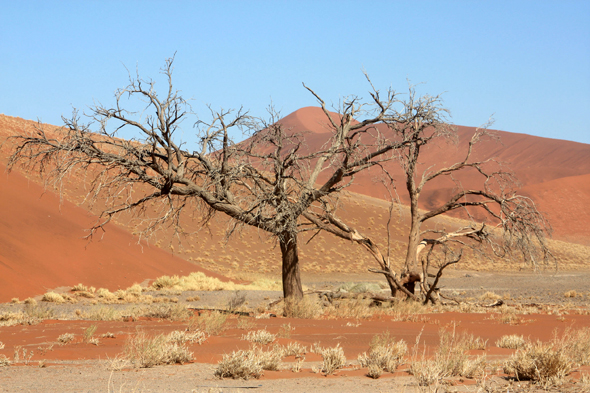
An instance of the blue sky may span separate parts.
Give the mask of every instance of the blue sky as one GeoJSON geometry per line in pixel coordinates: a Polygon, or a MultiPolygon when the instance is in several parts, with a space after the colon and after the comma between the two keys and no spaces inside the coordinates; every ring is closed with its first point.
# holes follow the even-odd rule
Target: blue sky
{"type": "Polygon", "coordinates": [[[368,98],[368,86],[361,71],[365,69],[379,89],[407,90],[407,79],[420,84],[421,93],[438,94],[444,92],[445,105],[451,110],[453,123],[478,127],[494,114],[496,129],[590,143],[590,55],[590,1],[441,1],[74,1],[3,1],[0,5],[0,113],[61,125],[61,115],[70,115],[73,107],[84,109],[95,101],[111,105],[115,89],[127,85],[127,67],[155,80],[165,59],[176,53],[175,84],[193,103],[194,109],[206,119],[205,103],[217,108],[245,107],[254,115],[262,116],[271,100],[284,116],[304,106],[317,105],[314,99],[302,86],[303,81],[330,103],[352,94],[368,98]]]}

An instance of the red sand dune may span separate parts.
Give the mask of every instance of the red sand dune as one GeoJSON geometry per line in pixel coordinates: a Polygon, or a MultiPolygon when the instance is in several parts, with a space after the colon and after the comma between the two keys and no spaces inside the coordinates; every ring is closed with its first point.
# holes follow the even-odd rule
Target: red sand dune
{"type": "Polygon", "coordinates": [[[0,165],[0,302],[10,301],[12,297],[24,298],[41,294],[52,288],[75,285],[81,282],[87,285],[111,289],[126,288],[134,283],[156,278],[163,275],[181,274],[185,275],[194,271],[205,271],[209,276],[222,277],[188,262],[156,247],[137,244],[137,239],[128,232],[115,225],[108,224],[108,236],[88,242],[82,238],[88,233],[84,231],[95,222],[96,218],[83,209],[65,200],[61,205],[57,196],[50,192],[44,192],[43,188],[14,172],[7,176],[4,165],[0,165]]]}
{"type": "MultiPolygon", "coordinates": [[[[513,171],[524,188],[521,192],[537,201],[540,209],[546,213],[554,229],[554,237],[561,240],[566,240],[590,244],[590,227],[581,225],[569,225],[574,217],[580,222],[590,222],[590,210],[583,203],[587,200],[589,179],[586,175],[590,174],[590,145],[581,143],[545,138],[522,134],[492,130],[500,139],[500,143],[490,140],[477,145],[473,154],[473,159],[482,160],[496,158],[509,169],[513,171]],[[567,210],[572,214],[561,214],[563,208],[562,203],[569,204],[567,210]],[[569,178],[564,183],[565,188],[557,185],[560,178],[569,178]]],[[[319,149],[330,136],[328,122],[320,107],[305,107],[287,116],[280,122],[294,132],[309,132],[306,136],[306,150],[319,149]]],[[[475,131],[474,127],[458,126],[459,143],[455,145],[449,144],[428,146],[421,155],[420,171],[428,169],[432,171],[462,161],[470,139],[475,131]]],[[[447,177],[440,177],[425,188],[422,194],[420,206],[425,209],[431,209],[441,204],[455,189],[456,184],[447,177]]],[[[355,178],[355,183],[348,190],[378,198],[386,198],[387,194],[384,188],[377,180],[381,175],[379,169],[360,173],[355,178]]],[[[394,160],[383,165],[396,179],[399,196],[404,203],[409,202],[401,168],[394,160]]],[[[475,171],[466,171],[458,178],[463,188],[482,187],[481,177],[475,171]]],[[[393,137],[392,133],[382,125],[377,127],[385,137],[393,137]]]]}

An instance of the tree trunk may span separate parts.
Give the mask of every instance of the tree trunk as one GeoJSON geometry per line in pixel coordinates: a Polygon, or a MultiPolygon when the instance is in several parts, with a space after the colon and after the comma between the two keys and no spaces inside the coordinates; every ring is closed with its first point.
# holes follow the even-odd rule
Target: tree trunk
{"type": "Polygon", "coordinates": [[[282,256],[282,273],[283,293],[285,299],[299,299],[303,298],[303,291],[300,277],[299,262],[297,240],[297,235],[286,232],[281,235],[279,240],[282,256]]]}

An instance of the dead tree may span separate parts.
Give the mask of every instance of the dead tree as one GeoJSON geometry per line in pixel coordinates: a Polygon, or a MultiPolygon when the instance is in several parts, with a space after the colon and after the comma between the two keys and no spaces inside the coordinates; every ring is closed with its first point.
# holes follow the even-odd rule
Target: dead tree
{"type": "MultiPolygon", "coordinates": [[[[395,272],[388,257],[384,256],[374,242],[336,216],[332,209],[325,207],[319,211],[310,210],[303,215],[319,228],[342,238],[351,240],[365,247],[378,262],[379,267],[369,271],[384,274],[392,290],[392,297],[398,291],[415,300],[434,301],[434,292],[445,268],[459,262],[466,247],[475,249],[483,255],[506,257],[517,254],[536,268],[540,262],[547,262],[552,258],[545,242],[545,235],[550,233],[550,226],[531,199],[518,194],[517,189],[519,183],[511,171],[503,169],[503,165],[494,159],[478,160],[473,159],[474,148],[485,139],[496,139],[495,135],[487,130],[487,126],[476,130],[471,139],[462,160],[445,167],[419,169],[420,157],[427,145],[443,145],[458,143],[458,134],[456,128],[449,124],[440,96],[418,96],[411,85],[406,99],[400,100],[395,96],[389,112],[382,121],[389,132],[388,144],[396,146],[395,161],[401,166],[402,176],[392,179],[390,173],[386,172],[392,182],[405,185],[410,201],[410,226],[404,264],[399,272],[395,272]],[[438,207],[426,211],[419,209],[419,201],[425,185],[441,176],[454,181],[454,192],[438,207]],[[464,212],[469,220],[468,226],[457,229],[422,229],[429,220],[459,209],[464,212]],[[466,190],[461,184],[461,174],[467,170],[475,171],[480,178],[480,187],[466,190]],[[482,221],[475,220],[477,211],[486,215],[486,219],[482,221]],[[420,296],[415,295],[415,282],[420,284],[420,296]],[[424,257],[424,249],[429,249],[424,257]]],[[[325,109],[323,101],[319,100],[327,117],[332,117],[325,109]]]]}
{"type": "Polygon", "coordinates": [[[196,208],[205,221],[220,212],[230,218],[232,223],[228,235],[244,225],[258,228],[276,239],[281,249],[283,290],[285,298],[299,298],[303,295],[299,270],[298,239],[299,233],[319,228],[308,217],[316,217],[322,210],[331,215],[331,199],[352,182],[355,174],[396,156],[395,151],[408,142],[392,141],[380,135],[375,124],[392,122],[393,105],[397,102],[396,93],[390,90],[383,100],[374,89],[369,102],[361,102],[356,96],[341,102],[342,117],[327,114],[333,135],[319,151],[306,151],[304,136],[285,129],[272,109],[269,122],[255,119],[243,111],[211,111],[211,121],[198,120],[194,124],[199,143],[197,149],[190,152],[180,140],[179,131],[192,114],[190,106],[174,87],[172,81],[173,59],[168,59],[162,72],[168,82],[163,95],[159,94],[153,81],[130,76],[128,86],[115,92],[115,106],[107,107],[100,104],[89,107],[90,123],[83,123],[76,111],[70,119],[63,118],[65,126],[60,132],[46,132],[41,126],[31,135],[16,136],[18,145],[9,162],[9,169],[19,164],[39,173],[49,182],[58,185],[67,176],[78,171],[91,179],[87,197],[90,202],[99,202],[100,218],[90,230],[90,237],[121,213],[130,212],[141,221],[137,233],[146,237],[164,225],[171,225],[177,233],[182,232],[181,216],[196,208]],[[232,140],[232,130],[240,130],[252,137],[237,143],[232,140]],[[121,139],[118,134],[123,128],[139,136],[132,140],[121,139]],[[136,113],[126,109],[138,103],[143,101],[144,109],[136,113]],[[152,213],[156,205],[157,214],[152,213]]]}

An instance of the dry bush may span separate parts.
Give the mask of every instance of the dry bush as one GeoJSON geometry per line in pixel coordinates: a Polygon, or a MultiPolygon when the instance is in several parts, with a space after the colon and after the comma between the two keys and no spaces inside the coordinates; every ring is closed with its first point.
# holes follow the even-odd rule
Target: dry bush
{"type": "Polygon", "coordinates": [[[143,306],[134,310],[134,316],[139,317],[155,318],[166,319],[173,321],[183,321],[189,319],[191,315],[191,311],[187,309],[184,305],[180,304],[175,304],[171,305],[161,305],[143,306]]]}
{"type": "Polygon", "coordinates": [[[278,337],[285,338],[290,338],[292,333],[295,328],[292,327],[290,323],[286,323],[288,324],[284,324],[279,328],[278,337]]]}
{"type": "Polygon", "coordinates": [[[0,367],[3,367],[10,366],[12,362],[11,362],[9,358],[2,354],[0,354],[0,367]]]}
{"type": "Polygon", "coordinates": [[[4,343],[0,341],[0,349],[4,349],[5,348],[5,344],[4,343]]]}
{"type": "Polygon", "coordinates": [[[413,361],[410,366],[409,373],[415,377],[419,386],[429,386],[441,380],[447,376],[444,369],[444,365],[435,359],[426,359],[428,360],[413,361]]]}
{"type": "Polygon", "coordinates": [[[118,297],[107,289],[103,288],[99,288],[96,292],[96,296],[100,298],[105,302],[112,303],[117,301],[118,297]]]}
{"type": "Polygon", "coordinates": [[[41,300],[46,302],[59,303],[64,303],[65,301],[64,297],[61,295],[57,293],[53,292],[49,292],[44,294],[41,300]]]}
{"type": "Polygon", "coordinates": [[[321,355],[323,359],[323,362],[319,371],[327,375],[333,374],[337,370],[345,366],[346,362],[346,358],[342,348],[338,343],[336,347],[328,348],[321,348],[317,343],[314,347],[313,351],[321,355]]]}
{"type": "Polygon", "coordinates": [[[256,325],[249,317],[240,316],[238,318],[236,327],[239,329],[244,330],[248,330],[252,329],[257,326],[256,325]]]}
{"type": "Polygon", "coordinates": [[[20,302],[19,298],[16,297],[11,299],[11,303],[15,304],[19,304],[20,302]]]}
{"type": "Polygon", "coordinates": [[[301,299],[288,298],[284,302],[284,315],[288,317],[304,319],[312,319],[316,318],[322,314],[323,312],[321,305],[319,303],[317,296],[305,296],[301,299]]]}
{"type": "Polygon", "coordinates": [[[573,363],[579,366],[585,366],[590,365],[590,327],[585,327],[577,330],[572,330],[571,328],[567,328],[563,334],[561,339],[554,335],[553,342],[566,353],[573,363]]]}
{"type": "Polygon", "coordinates": [[[341,299],[331,304],[331,306],[324,309],[322,313],[340,318],[350,318],[359,319],[372,317],[376,309],[370,306],[373,300],[363,298],[363,296],[357,296],[357,297],[346,299],[341,299]]]}
{"type": "Polygon", "coordinates": [[[97,327],[97,325],[92,325],[85,329],[83,336],[83,341],[88,342],[88,340],[90,340],[96,331],[97,327]]]}
{"type": "Polygon", "coordinates": [[[276,339],[276,336],[265,330],[259,330],[257,331],[249,331],[246,335],[242,335],[241,339],[244,340],[251,341],[249,342],[265,345],[271,343],[276,339]]]}
{"type": "Polygon", "coordinates": [[[498,300],[502,298],[503,297],[493,292],[488,291],[480,296],[479,299],[483,301],[484,300],[498,300]]]}
{"type": "Polygon", "coordinates": [[[178,276],[161,276],[153,281],[151,285],[154,289],[159,290],[167,288],[172,288],[178,284],[180,280],[178,276]]]}
{"type": "Polygon", "coordinates": [[[189,330],[197,329],[202,331],[206,333],[211,336],[218,334],[224,330],[224,325],[227,319],[227,315],[223,313],[216,311],[212,311],[210,312],[205,312],[199,316],[192,318],[189,324],[189,330]]]}
{"type": "Polygon", "coordinates": [[[251,378],[260,378],[263,372],[262,366],[255,356],[255,354],[250,351],[239,350],[241,351],[235,351],[230,354],[223,355],[222,359],[218,364],[214,374],[217,378],[228,378],[239,379],[239,378],[247,380],[251,378]]]}
{"type": "Polygon", "coordinates": [[[37,301],[33,298],[29,298],[31,297],[28,298],[23,301],[23,302],[28,305],[37,305],[37,301]]]}
{"type": "Polygon", "coordinates": [[[122,311],[116,309],[112,307],[100,306],[101,307],[93,307],[87,311],[82,311],[77,314],[79,318],[83,319],[99,321],[111,321],[120,320],[122,317],[122,311]]]}
{"type": "Polygon", "coordinates": [[[571,290],[564,293],[564,297],[569,298],[574,298],[578,296],[577,292],[575,290],[571,290]]]}
{"type": "Polygon", "coordinates": [[[188,342],[192,343],[196,343],[200,345],[207,339],[207,335],[201,331],[190,331],[192,332],[184,331],[174,331],[168,334],[168,341],[173,343],[182,344],[188,342]]]}
{"type": "Polygon", "coordinates": [[[296,342],[289,342],[286,346],[282,346],[282,347],[277,345],[277,350],[281,351],[283,357],[294,356],[299,358],[303,356],[303,355],[307,353],[307,347],[300,344],[296,342]]]}
{"type": "Polygon", "coordinates": [[[366,352],[359,355],[358,359],[360,366],[368,368],[368,376],[375,379],[380,377],[383,371],[394,372],[401,363],[403,358],[407,352],[407,345],[404,340],[397,341],[393,338],[387,330],[387,332],[374,336],[371,342],[368,354],[366,352]]]}
{"type": "Polygon", "coordinates": [[[573,363],[567,353],[566,349],[560,347],[554,343],[547,343],[537,342],[520,349],[506,361],[504,362],[503,369],[506,374],[514,374],[517,379],[522,380],[531,380],[546,385],[560,385],[564,382],[566,377],[572,369],[573,363]]]}
{"type": "Polygon", "coordinates": [[[192,360],[192,354],[185,345],[170,341],[169,337],[165,335],[158,335],[154,337],[149,337],[143,332],[139,332],[134,336],[129,338],[126,343],[124,350],[124,357],[134,366],[140,368],[149,368],[157,365],[164,364],[184,363],[192,360]]]}
{"type": "Polygon", "coordinates": [[[513,335],[504,335],[496,342],[496,346],[500,348],[517,349],[522,348],[527,344],[527,340],[523,336],[513,335]]]}
{"type": "Polygon", "coordinates": [[[74,292],[79,291],[83,291],[87,292],[88,290],[88,288],[84,285],[81,283],[80,283],[72,287],[71,291],[74,292]]]}
{"type": "Polygon", "coordinates": [[[74,338],[74,334],[70,333],[65,333],[61,335],[60,335],[57,340],[59,343],[63,345],[68,343],[72,341],[74,338]]]}

